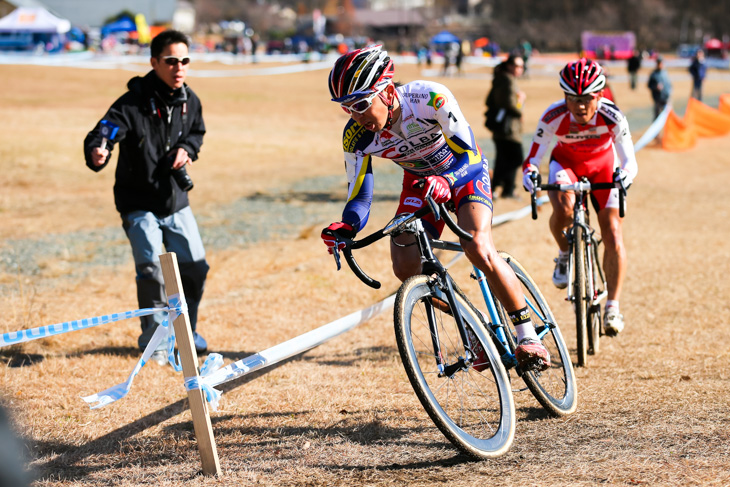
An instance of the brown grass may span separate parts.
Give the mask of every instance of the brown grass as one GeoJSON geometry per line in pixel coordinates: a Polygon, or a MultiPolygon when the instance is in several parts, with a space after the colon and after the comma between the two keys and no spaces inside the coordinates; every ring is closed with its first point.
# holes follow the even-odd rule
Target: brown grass
{"type": "MultiPolygon", "coordinates": [[[[79,399],[124,380],[139,356],[134,348],[139,325],[132,320],[34,342],[3,352],[0,392],[27,447],[38,486],[85,485],[468,485],[729,485],[730,479],[727,405],[730,355],[727,338],[730,261],[727,223],[728,138],[702,139],[694,150],[670,154],[652,146],[639,153],[641,172],[631,193],[625,231],[630,263],[622,304],[628,327],[618,338],[602,341],[602,352],[578,372],[579,411],[565,419],[550,419],[528,392],[517,392],[518,424],[513,450],[498,460],[474,462],[458,454],[431,423],[412,392],[398,357],[388,313],[322,346],[257,374],[224,385],[221,409],[211,415],[224,476],[219,479],[203,478],[181,377],[169,368],[150,364],[141,371],[128,398],[93,412],[79,399]],[[27,355],[33,363],[16,367],[27,355]]],[[[112,201],[113,170],[95,174],[84,167],[80,149],[83,137],[123,89],[130,72],[4,66],[0,105],[0,242],[120,225],[112,201]]],[[[196,185],[192,199],[196,214],[208,215],[239,198],[297,182],[305,177],[341,174],[340,136],[345,114],[328,103],[324,70],[295,75],[212,79],[191,77],[190,83],[203,99],[208,132],[200,161],[191,169],[196,185]]],[[[211,269],[199,325],[214,351],[221,351],[229,362],[267,348],[380,300],[396,289],[384,244],[360,252],[361,264],[385,286],[373,292],[347,271],[337,273],[317,236],[324,220],[293,230],[295,238],[209,252],[211,269]]],[[[0,332],[137,308],[131,264],[94,267],[88,275],[69,277],[76,264],[86,262],[97,249],[46,258],[36,276],[0,269],[0,332]]],[[[547,210],[538,221],[522,220],[494,229],[496,244],[519,258],[541,286],[561,322],[569,344],[574,347],[571,310],[549,280],[555,250],[547,229],[547,210]]],[[[447,80],[480,139],[488,139],[482,124],[483,102],[489,84],[485,68],[470,68],[470,77],[447,80]]],[[[531,131],[544,107],[560,96],[554,79],[536,75],[520,84],[528,94],[526,126],[531,131]]],[[[618,81],[613,88],[623,110],[650,106],[646,89],[631,92],[618,81]]],[[[372,226],[385,223],[393,210],[393,201],[376,203],[372,226]]],[[[414,67],[398,66],[403,81],[421,77],[414,67]]],[[[721,94],[724,81],[710,79],[705,92],[721,94]]],[[[460,261],[454,272],[463,283],[469,266],[460,261]]],[[[678,98],[690,90],[683,79],[674,86],[678,98]]],[[[518,207],[517,203],[497,203],[497,213],[518,207]]]]}

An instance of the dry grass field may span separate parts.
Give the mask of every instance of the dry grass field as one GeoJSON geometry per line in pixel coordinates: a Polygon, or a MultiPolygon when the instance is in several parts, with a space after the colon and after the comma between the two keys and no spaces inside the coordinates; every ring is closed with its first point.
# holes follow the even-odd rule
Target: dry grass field
{"type": "MultiPolygon", "coordinates": [[[[517,430],[513,448],[500,459],[477,462],[459,454],[437,430],[418,403],[401,365],[393,335],[391,314],[386,313],[317,348],[242,379],[225,384],[220,410],[211,414],[223,475],[218,479],[203,477],[181,374],[151,362],[140,372],[128,397],[93,412],[80,398],[124,381],[137,360],[138,320],[123,321],[0,350],[0,401],[9,413],[39,486],[225,486],[574,485],[730,485],[730,341],[728,335],[730,304],[730,208],[724,196],[730,175],[730,137],[700,140],[694,150],[671,154],[652,144],[638,154],[640,173],[629,194],[625,234],[630,262],[621,306],[628,326],[623,334],[603,341],[601,353],[578,371],[578,412],[562,420],[549,417],[527,391],[516,392],[517,430]]],[[[359,263],[384,284],[380,291],[371,291],[346,270],[337,273],[319,238],[320,228],[338,218],[345,192],[339,137],[347,116],[329,101],[324,70],[285,75],[208,78],[191,75],[188,81],[202,99],[208,132],[199,161],[189,171],[196,185],[190,196],[207,246],[211,267],[198,328],[228,364],[382,300],[397,289],[384,243],[360,252],[359,263]]],[[[81,141],[125,86],[131,71],[2,65],[0,108],[0,333],[137,308],[132,260],[112,198],[113,169],[96,174],[84,167],[81,141]]],[[[555,249],[547,228],[548,210],[537,220],[523,219],[494,228],[495,241],[528,268],[550,302],[572,349],[575,345],[571,308],[550,282],[555,249]]],[[[449,85],[487,151],[492,143],[483,125],[483,104],[491,79],[489,68],[469,66],[464,77],[426,76],[449,85]]],[[[560,96],[556,80],[537,69],[519,84],[528,93],[526,130],[533,130],[542,111],[560,96]]],[[[650,97],[643,84],[633,93],[617,71],[612,88],[638,139],[650,119],[650,97]]],[[[375,166],[377,199],[369,229],[385,223],[394,212],[399,176],[393,164],[380,160],[375,166]]],[[[712,71],[705,88],[708,99],[728,90],[727,77],[712,71]]],[[[674,89],[678,105],[690,94],[689,77],[678,71],[674,89]]],[[[401,81],[424,77],[413,65],[395,67],[401,81]]],[[[522,202],[496,201],[496,214],[526,205],[522,202]]],[[[466,286],[467,262],[455,265],[455,277],[466,286]]]]}

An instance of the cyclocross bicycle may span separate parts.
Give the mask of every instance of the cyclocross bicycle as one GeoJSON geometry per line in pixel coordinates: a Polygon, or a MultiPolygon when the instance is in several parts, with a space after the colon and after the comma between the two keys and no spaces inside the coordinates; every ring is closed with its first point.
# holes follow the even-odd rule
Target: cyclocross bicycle
{"type": "Polygon", "coordinates": [[[577,366],[587,366],[587,355],[598,354],[600,338],[603,333],[601,303],[607,296],[607,285],[599,254],[602,239],[590,225],[590,216],[587,204],[589,194],[593,190],[619,188],[619,213],[622,218],[625,213],[625,201],[626,189],[619,183],[590,183],[584,176],[580,181],[570,184],[541,184],[539,175],[532,175],[534,189],[531,195],[532,218],[537,220],[537,192],[541,190],[569,192],[574,192],[573,220],[566,232],[569,248],[569,257],[567,274],[570,279],[567,289],[567,301],[573,302],[576,318],[577,358],[577,366]]]}
{"type": "MultiPolygon", "coordinates": [[[[352,271],[366,284],[377,289],[381,284],[364,273],[352,255],[352,250],[365,247],[386,236],[394,237],[403,233],[413,233],[422,258],[422,274],[406,279],[396,294],[394,313],[395,334],[400,355],[409,380],[421,403],[437,427],[453,444],[466,453],[481,458],[493,458],[508,452],[514,438],[515,412],[511,382],[507,370],[514,371],[521,376],[543,406],[556,415],[568,414],[574,411],[577,403],[576,383],[567,348],[551,312],[534,282],[514,258],[505,253],[500,254],[510,265],[518,276],[534,316],[537,332],[550,352],[553,364],[547,371],[521,371],[515,358],[516,334],[504,309],[494,297],[481,271],[475,269],[474,277],[478,280],[487,304],[487,314],[483,313],[474,306],[433,253],[433,249],[463,251],[459,243],[430,239],[420,218],[433,211],[437,219],[442,217],[451,230],[461,238],[469,240],[472,236],[456,225],[442,205],[437,206],[429,196],[427,200],[429,205],[413,213],[399,215],[380,230],[358,241],[350,240],[331,234],[346,245],[342,252],[352,271]]],[[[339,255],[335,250],[335,258],[340,269],[339,255]]]]}

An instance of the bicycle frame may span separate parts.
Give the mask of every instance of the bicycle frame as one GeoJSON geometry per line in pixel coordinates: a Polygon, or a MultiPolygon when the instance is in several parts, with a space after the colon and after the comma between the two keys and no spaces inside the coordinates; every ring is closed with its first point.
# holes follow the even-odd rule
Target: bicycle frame
{"type": "MultiPolygon", "coordinates": [[[[575,244],[576,227],[583,227],[583,237],[586,249],[587,269],[586,279],[589,287],[587,296],[589,308],[600,304],[607,296],[607,288],[604,274],[598,258],[598,246],[600,242],[595,239],[595,231],[588,222],[588,211],[586,207],[586,203],[591,184],[582,181],[574,184],[575,190],[575,199],[573,211],[573,221],[566,233],[569,246],[569,253],[568,276],[572,276],[575,266],[573,249],[575,244]],[[594,273],[596,269],[603,285],[603,289],[599,291],[594,286],[594,273]]],[[[575,303],[575,285],[568,285],[566,301],[575,303]]]]}
{"type": "MultiPolygon", "coordinates": [[[[406,225],[406,232],[414,234],[422,257],[422,273],[428,275],[436,275],[440,285],[433,288],[438,289],[442,287],[446,294],[446,300],[452,310],[456,310],[457,303],[454,291],[453,282],[446,269],[433,253],[433,247],[449,250],[461,250],[461,246],[455,243],[438,240],[431,240],[426,232],[420,219],[416,219],[406,225]]],[[[428,320],[438,369],[440,376],[450,376],[461,367],[469,366],[477,355],[473,351],[474,345],[467,333],[462,314],[454,311],[453,315],[458,327],[460,336],[470,356],[456,362],[448,366],[444,366],[441,350],[437,323],[432,304],[427,306],[428,320]]]]}
{"type": "MultiPolygon", "coordinates": [[[[488,325],[493,335],[497,338],[498,342],[496,345],[501,355],[502,361],[506,369],[517,368],[517,361],[515,356],[509,349],[505,334],[506,324],[502,322],[495,303],[494,296],[484,273],[475,266],[473,266],[474,278],[478,283],[486,306],[490,321],[488,325]]],[[[532,313],[539,317],[541,321],[546,322],[545,318],[540,311],[526,295],[525,298],[526,302],[532,313]]],[[[549,331],[549,326],[542,329],[536,329],[536,332],[541,341],[549,331]]]]}
{"type": "MultiPolygon", "coordinates": [[[[500,424],[499,430],[502,438],[513,408],[512,392],[523,390],[510,383],[508,369],[514,369],[537,400],[549,413],[558,416],[571,414],[577,406],[577,389],[568,350],[549,307],[534,281],[516,259],[500,251],[500,256],[515,272],[536,325],[535,331],[540,339],[547,342],[555,365],[540,370],[530,367],[521,371],[513,351],[517,346],[515,333],[504,308],[494,295],[483,272],[475,267],[472,277],[479,282],[487,313],[477,308],[458,285],[434,253],[434,249],[463,252],[460,243],[431,239],[420,219],[430,212],[440,219],[464,242],[474,238],[458,226],[442,205],[437,205],[427,196],[428,205],[412,213],[397,216],[382,229],[356,241],[332,234],[344,244],[342,252],[349,267],[362,282],[375,289],[380,289],[380,283],[363,272],[352,255],[352,250],[363,248],[386,236],[394,236],[404,233],[413,234],[421,259],[421,273],[404,281],[396,296],[394,321],[399,351],[410,380],[425,409],[442,432],[456,445],[468,452],[480,456],[489,455],[490,445],[477,439],[477,443],[472,443],[473,433],[454,433],[454,427],[462,431],[442,408],[433,393],[441,389],[442,381],[432,392],[429,377],[457,381],[448,383],[461,390],[461,385],[475,387],[468,374],[479,380],[482,371],[489,367],[487,382],[497,387],[495,398],[499,398],[500,424]],[[414,333],[411,318],[417,316],[413,311],[417,306],[420,310],[415,321],[423,332],[418,341],[425,351],[417,353],[410,336],[414,333]],[[429,364],[430,372],[425,375],[417,357],[429,364]]],[[[505,444],[495,440],[500,449],[505,444]]],[[[444,391],[450,391],[448,384],[444,391]]]]}

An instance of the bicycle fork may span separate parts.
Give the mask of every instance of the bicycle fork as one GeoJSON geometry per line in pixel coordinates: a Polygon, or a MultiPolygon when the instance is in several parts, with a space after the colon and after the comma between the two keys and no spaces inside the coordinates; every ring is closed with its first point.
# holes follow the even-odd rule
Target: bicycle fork
{"type": "MultiPolygon", "coordinates": [[[[574,228],[577,225],[583,228],[583,238],[585,245],[585,277],[587,285],[587,290],[585,299],[587,300],[587,308],[590,309],[594,307],[607,297],[607,291],[605,283],[605,279],[599,265],[597,267],[598,251],[598,242],[594,237],[595,231],[585,223],[583,215],[580,215],[567,234],[570,251],[568,271],[568,277],[573,275],[575,263],[574,259],[575,233],[574,228]],[[599,291],[596,287],[595,273],[598,268],[598,276],[603,284],[603,289],[599,291]]],[[[568,286],[567,291],[567,300],[575,304],[575,293],[574,286],[568,286]]]]}
{"type": "MultiPolygon", "coordinates": [[[[459,370],[469,368],[477,356],[473,351],[474,345],[468,335],[462,314],[459,312],[453,284],[445,269],[434,256],[433,251],[425,231],[421,227],[415,234],[417,243],[423,256],[422,267],[422,273],[426,275],[436,275],[435,279],[430,286],[434,297],[448,304],[449,308],[458,328],[461,340],[465,345],[466,357],[459,357],[453,364],[447,364],[442,352],[440,343],[437,320],[433,302],[429,300],[425,304],[431,335],[439,377],[451,377],[459,370]]],[[[421,220],[416,220],[415,225],[422,225],[421,220]]]]}
{"type": "Polygon", "coordinates": [[[473,350],[474,345],[467,332],[463,316],[456,306],[456,300],[453,286],[447,274],[438,274],[431,286],[434,297],[447,304],[458,328],[460,337],[465,346],[465,356],[459,356],[455,362],[448,364],[443,354],[441,348],[438,327],[438,321],[435,311],[436,307],[432,301],[425,302],[431,335],[439,377],[452,377],[457,371],[470,368],[476,356],[473,350]]]}

